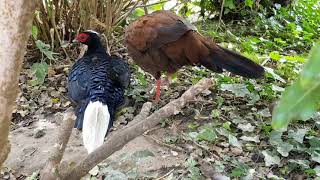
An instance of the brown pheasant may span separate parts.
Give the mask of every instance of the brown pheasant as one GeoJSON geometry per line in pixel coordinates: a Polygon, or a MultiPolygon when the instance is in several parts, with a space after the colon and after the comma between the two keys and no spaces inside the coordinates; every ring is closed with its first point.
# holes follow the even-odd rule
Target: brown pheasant
{"type": "Polygon", "coordinates": [[[167,72],[169,75],[174,73],[180,68],[185,65],[201,65],[215,72],[219,73],[223,72],[224,69],[238,75],[248,78],[261,78],[264,74],[264,68],[256,63],[247,58],[229,50],[221,47],[210,40],[200,35],[192,25],[182,18],[169,11],[161,10],[138,18],[127,27],[125,34],[125,40],[129,54],[133,59],[141,68],[154,76],[157,81],[156,100],[158,102],[160,98],[161,72],[167,72]]]}

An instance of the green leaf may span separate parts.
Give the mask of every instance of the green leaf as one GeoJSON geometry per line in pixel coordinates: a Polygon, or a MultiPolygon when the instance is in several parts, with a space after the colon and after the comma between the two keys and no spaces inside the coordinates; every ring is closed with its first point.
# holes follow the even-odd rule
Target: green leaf
{"type": "Polygon", "coordinates": [[[248,124],[238,124],[237,128],[240,129],[245,132],[253,132],[255,128],[255,126],[252,126],[251,123],[246,123],[248,124]]]}
{"type": "Polygon", "coordinates": [[[196,137],[197,139],[201,141],[202,140],[210,142],[213,142],[217,137],[217,136],[213,128],[209,126],[207,126],[199,132],[196,137]]]}
{"type": "Polygon", "coordinates": [[[51,60],[55,60],[56,59],[52,56],[55,54],[57,54],[50,50],[50,45],[49,45],[45,43],[40,40],[38,40],[35,42],[37,47],[40,51],[42,53],[49,59],[51,60]]]}
{"type": "Polygon", "coordinates": [[[38,30],[37,26],[34,26],[33,24],[32,29],[32,37],[36,40],[38,36],[38,30]]]}
{"type": "Polygon", "coordinates": [[[143,8],[135,8],[135,9],[132,14],[133,18],[135,19],[141,16],[145,15],[145,12],[143,8]]]}
{"type": "Polygon", "coordinates": [[[202,179],[201,172],[199,168],[197,166],[198,164],[196,160],[195,160],[191,157],[186,161],[186,165],[189,172],[190,173],[189,176],[192,180],[202,179]]]}
{"type": "Polygon", "coordinates": [[[216,132],[221,135],[227,137],[229,137],[230,132],[224,128],[220,128],[216,129],[216,132]]]}
{"type": "Polygon", "coordinates": [[[31,68],[32,72],[34,75],[33,79],[32,79],[31,83],[33,86],[38,85],[39,85],[43,84],[48,71],[48,67],[47,63],[43,62],[44,63],[34,63],[31,68]]]}
{"type": "Polygon", "coordinates": [[[225,167],[223,163],[223,162],[216,160],[215,160],[214,164],[214,168],[216,172],[220,172],[220,173],[225,171],[225,167]]]}
{"type": "Polygon", "coordinates": [[[267,167],[271,166],[272,165],[278,165],[280,164],[280,160],[279,156],[276,155],[270,152],[270,151],[265,150],[263,151],[262,152],[262,153],[264,156],[265,163],[267,167]]]}
{"type": "Polygon", "coordinates": [[[314,47],[313,47],[309,61],[307,61],[297,81],[285,90],[281,98],[279,103],[273,111],[272,124],[273,129],[281,129],[286,128],[288,124],[291,120],[300,119],[306,119],[312,116],[317,109],[320,101],[320,60],[320,45],[319,43],[314,47]]]}
{"type": "Polygon", "coordinates": [[[283,142],[281,136],[282,136],[282,132],[278,131],[275,131],[275,130],[271,132],[269,136],[270,139],[269,140],[270,144],[274,146],[277,146],[283,142]]]}
{"type": "Polygon", "coordinates": [[[295,131],[291,130],[288,132],[288,137],[293,139],[298,142],[302,144],[303,142],[304,137],[308,130],[306,129],[299,129],[295,131]]]}
{"type": "Polygon", "coordinates": [[[271,59],[279,61],[282,57],[278,52],[274,51],[270,53],[269,56],[271,59]]]}
{"type": "Polygon", "coordinates": [[[250,91],[248,90],[246,85],[244,84],[221,84],[221,90],[224,91],[230,91],[234,93],[237,97],[245,97],[245,96],[250,94],[250,91]]]}
{"type": "Polygon", "coordinates": [[[220,117],[221,112],[220,111],[219,109],[213,109],[211,112],[211,116],[212,118],[216,118],[220,117]]]}
{"type": "Polygon", "coordinates": [[[279,144],[277,148],[277,150],[282,156],[286,157],[288,156],[290,151],[293,150],[293,145],[290,144],[286,142],[282,142],[284,143],[279,144]]]}
{"type": "Polygon", "coordinates": [[[232,123],[228,121],[224,123],[223,124],[223,128],[225,128],[227,130],[231,130],[230,126],[231,124],[232,123]]]}
{"type": "Polygon", "coordinates": [[[232,170],[230,176],[233,177],[241,177],[246,175],[247,171],[244,169],[237,167],[233,169],[232,170]]]}
{"type": "Polygon", "coordinates": [[[320,138],[316,137],[308,137],[310,146],[315,149],[319,149],[320,151],[320,138]]]}
{"type": "Polygon", "coordinates": [[[311,163],[307,160],[301,160],[289,159],[288,162],[296,165],[303,169],[309,169],[310,168],[309,164],[311,163]]]}
{"type": "Polygon", "coordinates": [[[249,170],[249,166],[243,163],[237,162],[236,165],[237,166],[233,169],[232,170],[230,176],[233,177],[241,177],[247,175],[249,170]]]}
{"type": "Polygon", "coordinates": [[[253,4],[253,0],[245,0],[245,5],[251,8],[252,8],[253,4]]]}
{"type": "Polygon", "coordinates": [[[231,145],[239,148],[242,149],[241,144],[236,137],[231,134],[229,134],[228,139],[230,145],[231,143],[231,145]]]}
{"type": "Polygon", "coordinates": [[[276,74],[272,68],[266,67],[265,68],[266,72],[270,74],[274,79],[279,81],[283,83],[287,82],[281,77],[277,74],[276,74]]]}
{"type": "Polygon", "coordinates": [[[235,9],[236,7],[234,1],[235,0],[225,0],[224,7],[226,7],[230,9],[235,9]]]}
{"type": "Polygon", "coordinates": [[[311,160],[316,161],[314,162],[320,163],[320,153],[316,151],[314,151],[311,155],[311,160]]]}

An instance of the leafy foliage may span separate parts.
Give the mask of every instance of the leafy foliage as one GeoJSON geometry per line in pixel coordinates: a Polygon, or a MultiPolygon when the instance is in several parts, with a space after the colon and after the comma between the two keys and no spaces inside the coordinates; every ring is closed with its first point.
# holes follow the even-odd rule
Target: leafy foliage
{"type": "Polygon", "coordinates": [[[304,120],[310,118],[314,112],[318,109],[320,100],[320,60],[320,44],[317,44],[313,49],[310,56],[310,59],[305,65],[298,80],[292,85],[286,89],[286,90],[283,94],[278,106],[274,109],[273,116],[272,126],[276,129],[285,128],[291,120],[298,119],[304,120]]]}
{"type": "Polygon", "coordinates": [[[34,75],[33,81],[32,79],[31,83],[33,86],[38,85],[39,85],[43,84],[48,71],[48,64],[44,62],[42,63],[34,63],[31,68],[32,71],[34,75]]]}

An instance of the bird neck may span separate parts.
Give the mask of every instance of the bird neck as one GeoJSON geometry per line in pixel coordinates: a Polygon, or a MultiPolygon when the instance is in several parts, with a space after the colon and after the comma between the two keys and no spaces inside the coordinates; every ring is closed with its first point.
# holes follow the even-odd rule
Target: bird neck
{"type": "Polygon", "coordinates": [[[96,53],[101,54],[107,54],[104,48],[99,40],[95,41],[94,42],[89,44],[88,47],[87,51],[86,51],[85,55],[98,54],[96,53]]]}

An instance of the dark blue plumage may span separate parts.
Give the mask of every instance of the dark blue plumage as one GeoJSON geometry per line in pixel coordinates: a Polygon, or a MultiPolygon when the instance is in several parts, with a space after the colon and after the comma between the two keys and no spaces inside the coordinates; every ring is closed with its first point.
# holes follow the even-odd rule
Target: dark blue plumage
{"type": "Polygon", "coordinates": [[[68,81],[68,95],[71,100],[76,106],[76,118],[75,128],[82,129],[84,114],[86,108],[89,102],[99,101],[107,105],[110,115],[110,121],[108,129],[112,126],[117,108],[124,103],[124,92],[130,81],[130,73],[128,64],[118,57],[109,56],[105,51],[101,44],[97,34],[90,32],[84,32],[89,35],[86,40],[81,43],[88,44],[88,49],[84,56],[77,61],[73,66],[69,74],[68,81]]]}

